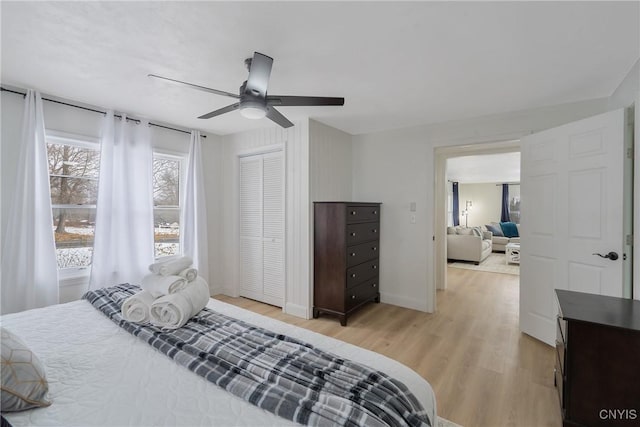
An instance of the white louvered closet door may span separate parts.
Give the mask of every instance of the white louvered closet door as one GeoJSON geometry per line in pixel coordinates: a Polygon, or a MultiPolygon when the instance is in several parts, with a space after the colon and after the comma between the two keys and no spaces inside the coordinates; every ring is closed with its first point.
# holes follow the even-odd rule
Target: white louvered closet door
{"type": "Polygon", "coordinates": [[[282,307],[284,297],[284,164],[282,151],[268,153],[240,158],[240,247],[241,255],[240,295],[282,307]]]}

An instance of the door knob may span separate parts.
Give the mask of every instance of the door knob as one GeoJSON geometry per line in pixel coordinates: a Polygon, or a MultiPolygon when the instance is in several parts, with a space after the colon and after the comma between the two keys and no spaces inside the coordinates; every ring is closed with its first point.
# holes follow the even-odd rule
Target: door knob
{"type": "Polygon", "coordinates": [[[611,260],[614,261],[618,259],[619,257],[619,255],[615,252],[611,251],[613,252],[610,252],[605,255],[598,253],[594,253],[591,255],[596,255],[602,258],[606,258],[611,260]]]}

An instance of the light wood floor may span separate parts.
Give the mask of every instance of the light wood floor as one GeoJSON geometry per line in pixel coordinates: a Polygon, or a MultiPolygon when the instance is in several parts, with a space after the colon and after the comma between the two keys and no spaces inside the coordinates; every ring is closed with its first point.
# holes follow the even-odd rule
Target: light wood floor
{"type": "Polygon", "coordinates": [[[247,299],[216,296],[222,301],[378,352],[409,366],[431,383],[436,395],[439,415],[466,427],[481,426],[515,426],[519,427],[562,426],[558,398],[553,383],[554,350],[545,344],[519,332],[518,321],[519,293],[518,276],[448,268],[448,289],[437,293],[438,311],[434,315],[386,304],[371,304],[348,319],[348,327],[341,327],[337,318],[322,316],[318,319],[306,320],[284,314],[279,308],[247,299]]]}

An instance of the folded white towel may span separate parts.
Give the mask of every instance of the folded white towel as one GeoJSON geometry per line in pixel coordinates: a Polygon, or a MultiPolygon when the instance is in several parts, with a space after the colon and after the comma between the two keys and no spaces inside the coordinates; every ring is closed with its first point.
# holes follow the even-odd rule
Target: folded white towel
{"type": "Polygon", "coordinates": [[[149,269],[152,273],[164,276],[173,275],[177,274],[187,268],[191,266],[193,262],[190,257],[182,256],[184,257],[173,257],[150,265],[149,269]]]}
{"type": "Polygon", "coordinates": [[[126,299],[123,303],[121,309],[122,315],[125,320],[136,323],[145,323],[150,321],[150,309],[151,305],[155,299],[148,291],[143,290],[126,299]]]}
{"type": "Polygon", "coordinates": [[[198,270],[194,268],[191,267],[181,271],[178,275],[185,278],[190,282],[194,281],[198,276],[198,270]]]}
{"type": "Polygon", "coordinates": [[[144,277],[141,282],[142,289],[147,291],[155,298],[165,295],[177,292],[186,287],[189,282],[186,278],[175,275],[164,276],[151,274],[144,277]]]}
{"type": "Polygon", "coordinates": [[[206,281],[198,276],[193,282],[189,282],[188,286],[179,292],[164,296],[157,299],[152,303],[150,311],[151,323],[157,326],[168,329],[176,329],[181,327],[192,317],[203,309],[207,304],[210,298],[208,285],[206,281]]]}

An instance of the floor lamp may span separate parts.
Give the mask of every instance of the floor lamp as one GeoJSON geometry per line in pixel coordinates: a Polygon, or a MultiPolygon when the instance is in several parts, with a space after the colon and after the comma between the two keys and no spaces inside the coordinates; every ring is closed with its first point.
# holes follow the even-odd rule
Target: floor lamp
{"type": "Polygon", "coordinates": [[[470,211],[472,207],[472,202],[471,200],[467,200],[466,203],[465,208],[462,212],[462,214],[465,218],[465,228],[469,227],[468,226],[468,216],[470,211]]]}

